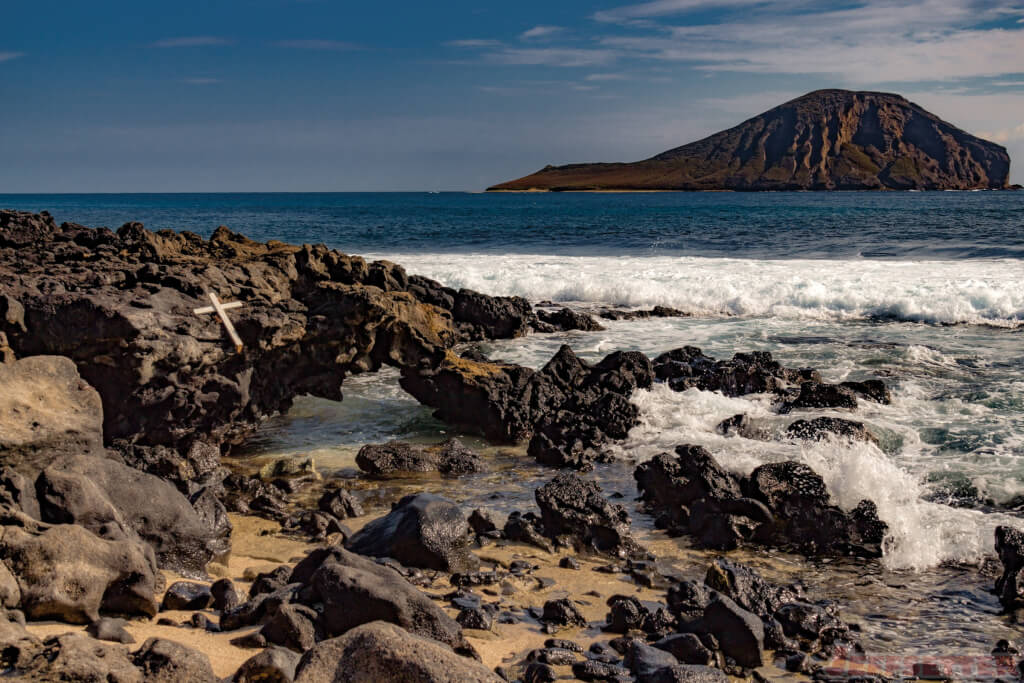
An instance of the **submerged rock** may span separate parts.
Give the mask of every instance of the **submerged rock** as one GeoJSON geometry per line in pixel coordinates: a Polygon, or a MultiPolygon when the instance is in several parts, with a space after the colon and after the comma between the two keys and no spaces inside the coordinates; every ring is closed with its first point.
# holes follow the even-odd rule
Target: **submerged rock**
{"type": "Polygon", "coordinates": [[[563,307],[555,311],[551,311],[540,308],[535,310],[537,321],[533,323],[534,329],[539,332],[550,332],[575,330],[586,331],[601,331],[605,329],[591,315],[563,307]]]}
{"type": "Polygon", "coordinates": [[[995,531],[995,549],[1003,568],[1002,574],[995,581],[995,592],[1001,604],[1008,610],[1024,606],[1024,548],[1024,532],[1008,526],[998,526],[995,531]]]}
{"type": "Polygon", "coordinates": [[[367,524],[348,541],[347,548],[353,552],[374,557],[391,557],[408,566],[435,569],[457,573],[472,572],[479,568],[479,559],[470,551],[473,535],[465,516],[458,506],[443,498],[429,493],[408,495],[400,500],[389,514],[367,524]]]}
{"type": "Polygon", "coordinates": [[[687,346],[663,353],[654,359],[653,367],[657,378],[668,383],[669,387],[678,392],[693,388],[709,391],[718,391],[727,396],[738,396],[754,393],[771,393],[784,391],[793,385],[807,380],[818,379],[817,373],[809,369],[794,370],[782,367],[768,352],[737,353],[731,360],[717,360],[707,356],[697,347],[687,346]]]}
{"type": "Polygon", "coordinates": [[[657,518],[658,525],[675,533],[689,533],[707,548],[732,549],[745,542],[794,548],[807,554],[854,554],[866,557],[881,556],[881,544],[887,532],[887,525],[879,519],[874,504],[866,499],[848,513],[833,504],[821,477],[805,465],[796,462],[770,463],[756,468],[748,478],[742,478],[723,469],[709,452],[702,447],[685,445],[676,448],[676,457],[663,453],[638,466],[634,473],[642,498],[657,518]]]}
{"type": "Polygon", "coordinates": [[[416,445],[399,442],[391,442],[384,444],[362,446],[356,457],[356,463],[362,471],[375,475],[383,475],[407,472],[438,472],[448,475],[459,475],[481,471],[483,467],[480,457],[474,452],[463,445],[458,439],[450,438],[442,444],[431,446],[416,445]]]}

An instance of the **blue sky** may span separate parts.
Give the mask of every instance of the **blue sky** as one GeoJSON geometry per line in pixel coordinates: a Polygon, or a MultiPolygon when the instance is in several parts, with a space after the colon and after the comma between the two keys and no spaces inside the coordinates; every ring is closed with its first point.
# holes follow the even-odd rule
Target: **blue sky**
{"type": "Polygon", "coordinates": [[[218,0],[163,2],[3,0],[0,45],[0,192],[476,190],[555,163],[641,159],[719,130],[805,92],[827,86],[900,92],[944,118],[1009,147],[1017,183],[1024,175],[1024,2],[865,0],[829,4],[804,0],[699,0],[515,2],[344,2],[333,0],[218,0]]]}

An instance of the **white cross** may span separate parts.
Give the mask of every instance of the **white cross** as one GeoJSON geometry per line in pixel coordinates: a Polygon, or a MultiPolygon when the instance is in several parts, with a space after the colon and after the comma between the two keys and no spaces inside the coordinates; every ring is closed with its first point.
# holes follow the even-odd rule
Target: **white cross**
{"type": "Polygon", "coordinates": [[[192,311],[197,315],[208,314],[216,312],[223,324],[232,340],[235,344],[237,352],[241,353],[243,347],[243,343],[236,331],[226,312],[228,310],[242,307],[244,303],[237,301],[225,303],[221,303],[217,296],[212,292],[207,292],[213,306],[197,308],[192,311]]]}

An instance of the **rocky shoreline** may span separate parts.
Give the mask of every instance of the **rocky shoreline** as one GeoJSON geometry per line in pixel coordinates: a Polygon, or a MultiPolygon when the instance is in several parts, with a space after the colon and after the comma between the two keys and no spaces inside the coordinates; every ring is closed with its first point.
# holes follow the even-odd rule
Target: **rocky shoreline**
{"type": "MultiPolygon", "coordinates": [[[[127,223],[116,232],[56,222],[49,215],[0,210],[0,601],[8,619],[0,620],[0,666],[25,680],[338,681],[342,680],[703,681],[801,676],[824,680],[883,680],[888,674],[859,667],[857,627],[842,620],[840,605],[808,598],[803,587],[776,585],[720,553],[744,547],[780,549],[810,557],[879,558],[889,527],[870,499],[847,511],[834,503],[820,474],[797,462],[771,463],[743,477],[722,468],[710,451],[687,443],[638,465],[634,474],[646,511],[669,536],[685,536],[709,553],[685,575],[665,569],[656,552],[635,538],[630,514],[586,474],[639,422],[632,392],[653,386],[772,396],[777,415],[825,407],[854,413],[861,401],[889,402],[882,380],[829,384],[812,368],[786,368],[765,352],[741,353],[720,361],[687,346],[654,357],[618,351],[591,365],[564,345],[541,370],[490,360],[471,343],[569,329],[600,330],[600,322],[586,313],[449,288],[386,261],[370,262],[316,245],[260,244],[221,226],[209,239],[127,223]],[[535,507],[502,515],[488,508],[468,511],[426,490],[395,500],[387,515],[366,515],[359,494],[317,472],[313,461],[284,460],[255,472],[226,467],[233,448],[302,394],[340,401],[345,379],[386,365],[399,369],[402,387],[455,429],[499,443],[522,443],[536,463],[552,467],[550,481],[536,490],[535,507]],[[302,539],[275,566],[241,579],[238,524],[268,519],[267,536],[302,539]],[[215,315],[195,315],[209,292],[242,305],[229,313],[243,345],[237,351],[215,315]],[[253,657],[211,666],[208,649],[226,641],[253,657]],[[132,625],[160,625],[160,634],[129,648],[132,625]],[[68,634],[52,632],[52,622],[88,627],[68,634]]],[[[454,438],[440,445],[365,444],[356,461],[367,479],[411,472],[457,477],[488,468],[488,460],[454,438]]],[[[1024,605],[1024,535],[1001,526],[996,543],[1003,569],[995,589],[1007,611],[1024,605]]],[[[786,432],[792,439],[876,439],[855,419],[794,417],[786,432]]],[[[607,320],[686,315],[672,309],[599,312],[607,320]]],[[[755,434],[758,428],[745,414],[724,421],[719,430],[755,434]]],[[[1000,644],[992,661],[1016,676],[1016,652],[1000,644]]]]}

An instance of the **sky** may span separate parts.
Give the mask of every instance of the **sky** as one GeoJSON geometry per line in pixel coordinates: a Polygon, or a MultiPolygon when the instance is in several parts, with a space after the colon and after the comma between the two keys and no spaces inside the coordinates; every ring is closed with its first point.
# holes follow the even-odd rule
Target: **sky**
{"type": "Polygon", "coordinates": [[[547,164],[642,159],[733,125],[807,91],[829,87],[897,92],[971,133],[997,141],[1011,152],[1011,180],[1024,183],[1024,1],[926,0],[865,0],[838,2],[733,0],[473,1],[227,0],[179,0],[172,2],[3,0],[0,9],[0,139],[0,192],[80,192],[475,190],[536,171],[547,164]]]}

